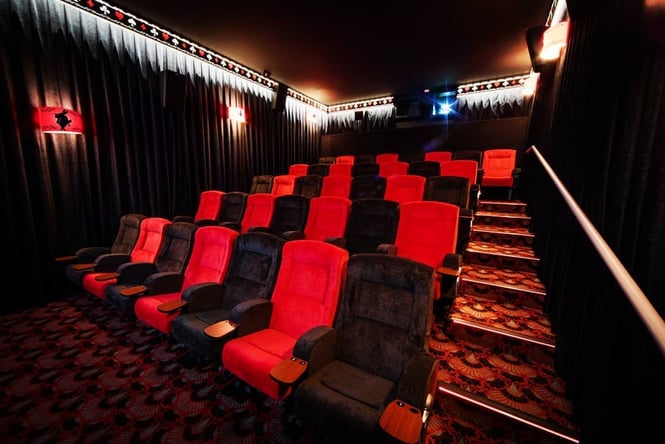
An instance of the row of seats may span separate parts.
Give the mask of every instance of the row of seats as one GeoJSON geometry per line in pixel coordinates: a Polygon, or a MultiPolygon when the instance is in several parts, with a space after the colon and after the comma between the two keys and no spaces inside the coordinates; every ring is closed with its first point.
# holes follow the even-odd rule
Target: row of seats
{"type": "MultiPolygon", "coordinates": [[[[403,160],[398,153],[381,153],[375,155],[369,154],[330,156],[323,156],[318,159],[318,163],[329,164],[352,164],[366,162],[372,162],[381,163],[391,161],[403,160]]],[[[423,153],[421,158],[409,160],[433,160],[437,161],[460,160],[475,160],[482,165],[483,150],[460,150],[456,151],[436,150],[423,153]]]]}
{"type": "Polygon", "coordinates": [[[137,240],[128,260],[113,273],[99,269],[70,266],[79,270],[86,289],[142,322],[169,335],[204,358],[221,360],[226,370],[276,400],[293,395],[297,414],[303,419],[332,434],[342,431],[349,436],[375,439],[388,436],[414,443],[422,432],[434,394],[437,363],[426,351],[426,338],[431,325],[433,301],[442,271],[408,256],[431,246],[413,237],[412,230],[422,223],[446,233],[456,223],[452,215],[437,214],[437,208],[449,210],[455,206],[434,202],[419,202],[421,212],[403,208],[409,222],[399,227],[395,242],[378,253],[353,254],[334,243],[305,239],[289,241],[265,231],[238,232],[222,226],[198,226],[189,222],[170,222],[165,219],[126,215],[116,240],[120,246],[138,226],[137,240]],[[153,261],[149,260],[158,243],[159,249],[153,261]],[[93,288],[85,286],[95,280],[93,288]]]}

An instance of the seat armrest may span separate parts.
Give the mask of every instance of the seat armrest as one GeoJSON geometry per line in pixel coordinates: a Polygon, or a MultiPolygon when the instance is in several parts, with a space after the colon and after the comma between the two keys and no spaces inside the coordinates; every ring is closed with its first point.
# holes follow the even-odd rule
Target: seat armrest
{"type": "Polygon", "coordinates": [[[392,256],[398,255],[397,254],[397,247],[393,244],[382,243],[377,246],[377,248],[376,252],[382,254],[386,254],[392,256]]]}
{"type": "Polygon", "coordinates": [[[94,263],[80,263],[76,264],[72,264],[71,266],[73,270],[80,271],[89,270],[91,271],[95,269],[96,264],[94,263]]]}
{"type": "Polygon", "coordinates": [[[111,253],[111,249],[108,247],[83,247],[76,251],[75,254],[77,257],[78,262],[83,263],[91,262],[95,262],[96,258],[104,254],[111,253]]]}
{"type": "Polygon", "coordinates": [[[219,339],[232,333],[237,330],[237,324],[229,320],[225,320],[209,325],[204,328],[204,333],[208,336],[212,338],[219,339]]]}
{"type": "Polygon", "coordinates": [[[78,259],[78,256],[74,255],[70,255],[66,256],[61,256],[54,258],[55,262],[61,263],[68,262],[72,262],[78,259]]]}
{"type": "Polygon", "coordinates": [[[161,304],[157,307],[160,312],[170,314],[175,312],[185,306],[187,302],[180,299],[178,300],[172,301],[161,304]]]}
{"type": "Polygon", "coordinates": [[[453,268],[445,267],[441,266],[436,268],[436,273],[439,275],[458,277],[460,275],[461,271],[461,270],[453,268]]]}
{"type": "Polygon", "coordinates": [[[422,352],[412,357],[403,372],[398,382],[396,397],[408,403],[417,407],[421,410],[427,408],[428,395],[435,392],[436,388],[436,379],[439,361],[430,355],[422,352]]]}
{"type": "Polygon", "coordinates": [[[186,288],[182,294],[182,299],[188,303],[188,312],[198,312],[208,310],[222,306],[223,296],[223,288],[221,284],[213,282],[201,283],[192,285],[186,288]]]}
{"type": "Polygon", "coordinates": [[[248,300],[234,306],[229,315],[229,320],[238,325],[238,336],[243,336],[268,327],[270,323],[270,319],[272,314],[273,304],[268,300],[261,298],[257,298],[248,300]]]}
{"type": "Polygon", "coordinates": [[[421,410],[399,399],[395,399],[386,406],[379,420],[379,424],[384,431],[399,441],[410,444],[414,444],[419,442],[423,427],[422,414],[421,410]]]}
{"type": "Polygon", "coordinates": [[[336,330],[332,327],[321,325],[309,329],[298,338],[294,346],[293,355],[298,358],[307,361],[309,365],[308,371],[313,374],[335,358],[335,353],[337,338],[336,330]]]}
{"type": "Polygon", "coordinates": [[[194,218],[193,216],[181,215],[177,215],[172,218],[172,222],[174,223],[179,222],[183,222],[194,223],[194,218]]]}
{"type": "Polygon", "coordinates": [[[335,245],[341,248],[346,249],[347,245],[347,239],[343,237],[330,237],[325,239],[325,242],[335,245]]]}
{"type": "Polygon", "coordinates": [[[95,261],[96,265],[95,270],[101,272],[115,272],[119,266],[123,264],[131,261],[131,257],[129,254],[113,253],[109,253],[98,256],[95,261]]]}
{"type": "Polygon", "coordinates": [[[301,231],[290,230],[282,233],[281,236],[284,239],[288,241],[305,239],[305,233],[301,231]]]}
{"type": "Polygon", "coordinates": [[[98,281],[107,281],[111,280],[116,279],[118,278],[119,274],[114,272],[110,272],[106,273],[100,273],[99,275],[95,276],[95,280],[98,281]]]}
{"type": "Polygon", "coordinates": [[[119,292],[121,296],[128,297],[134,297],[142,295],[147,293],[148,291],[148,287],[144,285],[135,285],[137,286],[133,286],[121,289],[119,292]]]}
{"type": "Polygon", "coordinates": [[[307,361],[292,356],[291,358],[285,359],[273,367],[270,372],[270,375],[272,379],[282,384],[289,385],[294,384],[307,370],[308,365],[307,361]]]}
{"type": "Polygon", "coordinates": [[[169,272],[152,273],[144,282],[152,295],[176,292],[180,291],[184,280],[184,275],[181,273],[169,272]]]}
{"type": "Polygon", "coordinates": [[[129,262],[118,266],[117,273],[119,274],[118,283],[122,285],[139,285],[144,283],[148,276],[156,271],[156,267],[154,263],[150,262],[129,262]]]}
{"type": "Polygon", "coordinates": [[[217,221],[212,219],[201,219],[194,222],[198,227],[218,225],[217,221]]]}

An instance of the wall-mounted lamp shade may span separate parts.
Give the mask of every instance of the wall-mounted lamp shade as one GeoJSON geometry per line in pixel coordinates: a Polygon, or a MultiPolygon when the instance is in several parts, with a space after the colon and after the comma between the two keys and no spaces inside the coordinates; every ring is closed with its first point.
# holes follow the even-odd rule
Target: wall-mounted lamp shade
{"type": "Polygon", "coordinates": [[[561,48],[567,44],[569,21],[562,21],[548,28],[543,35],[543,47],[540,55],[543,60],[553,60],[559,57],[561,48]]]}
{"type": "Polygon", "coordinates": [[[230,120],[242,123],[246,122],[246,117],[245,110],[240,107],[228,106],[224,106],[224,117],[230,120]]]}
{"type": "Polygon", "coordinates": [[[45,106],[38,109],[38,121],[42,132],[47,133],[76,134],[81,134],[83,131],[83,124],[81,116],[78,112],[60,107],[49,107],[45,106]]]}

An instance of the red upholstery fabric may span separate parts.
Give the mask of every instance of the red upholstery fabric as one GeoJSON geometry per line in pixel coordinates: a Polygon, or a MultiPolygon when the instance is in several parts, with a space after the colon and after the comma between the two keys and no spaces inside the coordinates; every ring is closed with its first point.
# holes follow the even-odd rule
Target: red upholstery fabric
{"type": "Polygon", "coordinates": [[[170,322],[178,315],[179,311],[172,313],[163,313],[158,310],[158,306],[165,302],[180,299],[182,292],[192,285],[207,282],[221,282],[226,273],[233,249],[233,243],[239,232],[228,228],[219,226],[205,226],[197,229],[194,240],[194,245],[186,268],[184,272],[184,278],[181,288],[176,292],[140,297],[135,304],[135,313],[138,319],[165,333],[170,333],[170,322]]]}
{"type": "MultiPolygon", "coordinates": [[[[165,227],[171,223],[168,219],[155,217],[145,218],[141,223],[138,238],[130,254],[131,262],[154,262],[160,249],[163,237],[165,227]]],[[[96,280],[97,277],[106,273],[94,272],[84,274],[82,281],[83,288],[90,293],[104,300],[106,287],[117,284],[117,279],[112,279],[101,281],[96,280]]]]}
{"type": "Polygon", "coordinates": [[[469,179],[469,184],[472,185],[477,183],[478,167],[478,163],[473,160],[452,160],[441,163],[441,176],[454,176],[463,177],[469,179]]]}
{"type": "Polygon", "coordinates": [[[513,171],[516,165],[516,149],[490,149],[484,151],[482,165],[483,173],[481,186],[512,187],[514,182],[513,171]]]}
{"type": "Polygon", "coordinates": [[[344,176],[351,176],[351,172],[353,164],[349,163],[336,163],[330,165],[329,172],[329,176],[343,175],[344,176]]]}
{"type": "Polygon", "coordinates": [[[350,213],[351,199],[333,196],[311,198],[307,221],[304,231],[306,239],[319,240],[323,241],[330,237],[335,237],[340,238],[344,236],[347,221],[350,213]]]}
{"type": "Polygon", "coordinates": [[[241,224],[241,233],[245,233],[252,227],[258,226],[263,227],[267,227],[271,220],[274,207],[274,195],[265,193],[256,193],[248,195],[246,206],[241,224]]]}
{"type": "Polygon", "coordinates": [[[215,220],[220,212],[224,192],[217,190],[207,190],[200,193],[199,204],[196,212],[194,216],[194,221],[196,222],[202,220],[215,220]]]}
{"type": "Polygon", "coordinates": [[[352,178],[350,175],[329,175],[323,178],[320,196],[335,196],[345,198],[349,197],[351,188],[352,178]]]}
{"type": "Polygon", "coordinates": [[[441,162],[448,161],[450,161],[452,157],[452,152],[448,151],[431,151],[424,154],[424,160],[429,160],[441,162]]]}
{"type": "Polygon", "coordinates": [[[419,201],[423,199],[426,181],[426,177],[415,175],[402,174],[400,175],[393,175],[386,178],[386,188],[384,198],[395,201],[401,204],[410,201],[419,201]]]}
{"type": "Polygon", "coordinates": [[[337,156],[336,159],[335,164],[348,164],[353,165],[355,162],[355,156],[351,155],[344,155],[342,156],[337,156]]]}
{"type": "Polygon", "coordinates": [[[293,194],[293,192],[295,185],[295,180],[297,176],[292,175],[281,175],[273,177],[273,183],[271,193],[272,195],[277,196],[289,194],[293,194]]]}
{"type": "Polygon", "coordinates": [[[408,174],[409,163],[402,161],[390,161],[386,162],[379,163],[379,175],[387,178],[390,176],[398,174],[408,174]]]}
{"type": "Polygon", "coordinates": [[[274,399],[283,399],[291,393],[291,387],[283,387],[271,378],[270,371],[276,364],[292,356],[295,343],[299,337],[313,327],[324,325],[332,326],[334,321],[345,276],[349,255],[346,250],[324,242],[312,240],[294,240],[284,244],[282,252],[282,261],[271,301],[273,308],[269,326],[256,332],[230,340],[224,347],[222,353],[223,366],[244,381],[274,399]]]}
{"type": "Polygon", "coordinates": [[[380,164],[386,162],[398,161],[399,159],[399,154],[397,153],[382,153],[377,155],[376,154],[375,162],[380,164]]]}
{"type": "Polygon", "coordinates": [[[306,175],[309,173],[307,173],[309,165],[307,164],[291,164],[288,171],[288,175],[299,176],[306,175]]]}

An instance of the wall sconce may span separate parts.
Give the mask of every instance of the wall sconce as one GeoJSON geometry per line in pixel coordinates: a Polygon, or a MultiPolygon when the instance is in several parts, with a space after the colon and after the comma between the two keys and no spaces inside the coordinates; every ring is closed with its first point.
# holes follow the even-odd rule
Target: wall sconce
{"type": "Polygon", "coordinates": [[[244,109],[240,107],[237,107],[222,105],[223,113],[223,117],[228,119],[234,121],[241,123],[245,123],[247,119],[246,118],[246,114],[244,109]]]}
{"type": "Polygon", "coordinates": [[[43,133],[68,134],[83,134],[83,122],[80,113],[73,110],[60,107],[52,107],[44,106],[37,109],[37,121],[43,133]]]}
{"type": "Polygon", "coordinates": [[[555,25],[551,26],[544,31],[543,38],[543,44],[540,56],[544,60],[556,60],[560,55],[560,50],[567,44],[569,21],[561,21],[555,25]]]}

